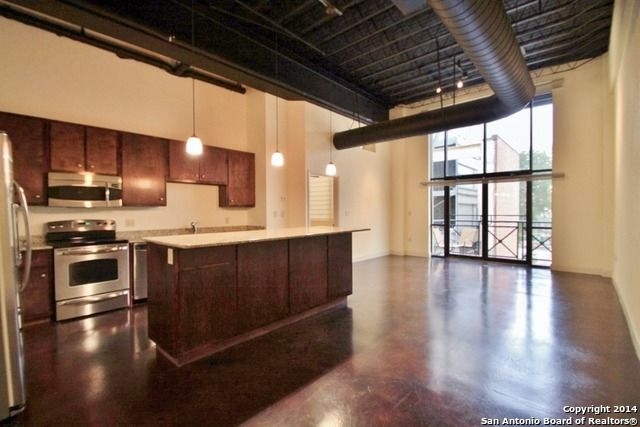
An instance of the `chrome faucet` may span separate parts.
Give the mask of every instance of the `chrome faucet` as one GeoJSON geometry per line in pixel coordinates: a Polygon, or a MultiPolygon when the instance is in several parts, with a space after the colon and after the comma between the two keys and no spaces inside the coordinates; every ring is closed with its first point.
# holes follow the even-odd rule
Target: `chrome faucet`
{"type": "Polygon", "coordinates": [[[192,231],[193,234],[196,234],[198,231],[198,222],[196,221],[192,221],[190,224],[192,231]]]}

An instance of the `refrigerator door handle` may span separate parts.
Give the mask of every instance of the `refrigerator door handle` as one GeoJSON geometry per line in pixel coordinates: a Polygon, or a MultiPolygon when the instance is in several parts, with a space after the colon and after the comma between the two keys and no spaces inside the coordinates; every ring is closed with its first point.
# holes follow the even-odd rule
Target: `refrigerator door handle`
{"type": "MultiPolygon", "coordinates": [[[[19,292],[23,292],[25,290],[29,280],[31,267],[32,253],[32,246],[30,230],[28,206],[24,190],[18,183],[14,181],[14,184],[18,198],[18,203],[15,210],[21,212],[24,221],[26,242],[26,251],[24,265],[24,273],[19,285],[19,292]]],[[[19,266],[21,262],[21,257],[19,243],[18,241],[17,218],[16,219],[15,245],[16,251],[16,265],[19,266]]]]}

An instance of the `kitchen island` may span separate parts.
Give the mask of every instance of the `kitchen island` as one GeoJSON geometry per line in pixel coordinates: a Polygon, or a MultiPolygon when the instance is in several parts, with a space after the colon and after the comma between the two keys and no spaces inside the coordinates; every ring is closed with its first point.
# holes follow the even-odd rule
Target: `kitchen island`
{"type": "Polygon", "coordinates": [[[346,297],[352,293],[352,232],[366,230],[329,227],[275,229],[153,237],[145,238],[148,243],[148,275],[149,279],[148,318],[149,338],[155,342],[160,353],[179,366],[327,310],[346,305],[346,297]]]}

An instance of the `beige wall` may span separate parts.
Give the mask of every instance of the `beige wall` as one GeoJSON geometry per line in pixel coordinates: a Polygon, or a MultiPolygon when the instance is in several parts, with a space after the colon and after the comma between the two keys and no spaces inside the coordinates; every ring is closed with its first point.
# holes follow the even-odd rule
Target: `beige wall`
{"type": "MultiPolygon", "coordinates": [[[[42,207],[32,207],[32,232],[40,235],[44,222],[79,217],[116,219],[120,231],[187,227],[195,219],[203,226],[240,225],[262,225],[270,228],[307,225],[307,175],[309,171],[322,173],[328,157],[329,137],[329,111],[303,102],[278,101],[278,144],[285,157],[285,167],[276,169],[270,165],[270,157],[275,148],[275,97],[250,88],[241,94],[196,81],[196,131],[206,144],[254,152],[256,156],[256,208],[219,208],[217,187],[168,183],[167,188],[167,207],[80,210],[42,207]]],[[[181,140],[192,134],[191,80],[173,76],[159,69],[134,61],[121,59],[111,53],[0,17],[0,53],[4,61],[0,73],[0,110],[181,140]]],[[[372,228],[369,232],[358,233],[354,238],[354,259],[364,259],[388,254],[389,150],[382,147],[376,154],[357,149],[334,153],[339,172],[339,226],[372,228]]],[[[334,131],[348,129],[352,120],[333,114],[334,131]]]]}
{"type": "MultiPolygon", "coordinates": [[[[575,70],[553,74],[546,72],[535,80],[539,87],[556,87],[552,90],[554,103],[554,172],[565,172],[566,177],[553,181],[553,269],[611,276],[613,267],[612,152],[610,141],[612,117],[610,109],[611,96],[607,88],[606,55],[592,61],[575,70]],[[551,81],[562,82],[551,85],[551,81]]],[[[393,194],[391,252],[397,254],[426,255],[428,251],[428,191],[417,184],[428,176],[428,149],[426,140],[413,139],[391,143],[393,164],[392,182],[393,194]]],[[[426,103],[424,107],[397,109],[392,112],[395,117],[412,114],[440,106],[436,103],[426,103]]],[[[489,91],[476,91],[458,97],[457,103],[489,95],[489,91]]],[[[445,107],[452,100],[446,98],[445,107]]]]}
{"type": "Polygon", "coordinates": [[[626,315],[638,356],[640,357],[640,262],[639,255],[640,251],[640,99],[640,13],[640,3],[634,0],[616,1],[614,8],[614,15],[610,45],[611,57],[611,81],[614,92],[615,104],[614,140],[615,144],[615,226],[614,237],[615,259],[613,280],[626,315]]]}
{"type": "MultiPolygon", "coordinates": [[[[119,59],[113,54],[0,17],[0,53],[3,63],[0,73],[0,110],[181,140],[185,140],[191,133],[192,120],[191,105],[191,80],[172,76],[161,70],[135,61],[119,59]]],[[[82,217],[93,218],[106,217],[116,219],[119,230],[178,228],[188,226],[190,221],[197,220],[202,226],[235,225],[264,225],[264,195],[258,191],[256,209],[223,209],[218,207],[218,189],[214,186],[202,186],[170,183],[167,187],[167,207],[81,210],[40,207],[32,207],[32,231],[40,235],[45,221],[82,217]]],[[[257,159],[264,157],[264,137],[260,137],[262,123],[254,119],[260,110],[250,90],[246,96],[196,81],[196,131],[205,144],[256,152],[257,159]]],[[[264,189],[264,173],[257,173],[257,189],[264,189]]]]}
{"type": "Polygon", "coordinates": [[[563,86],[553,91],[554,115],[554,145],[553,170],[567,175],[553,182],[553,256],[552,269],[557,270],[588,273],[611,277],[613,268],[612,226],[613,222],[612,174],[613,170],[612,158],[613,148],[610,135],[612,117],[611,98],[607,83],[607,55],[594,60],[573,71],[562,73],[563,86]]]}
{"type": "MultiPolygon", "coordinates": [[[[353,256],[356,261],[389,254],[389,238],[391,193],[390,188],[390,146],[382,144],[377,146],[375,152],[356,148],[337,151],[333,147],[331,157],[337,168],[337,226],[348,227],[369,228],[369,231],[355,233],[353,237],[353,256]]],[[[325,167],[330,158],[330,134],[356,127],[353,120],[308,103],[303,103],[305,114],[306,167],[305,178],[309,172],[316,174],[324,174],[325,167]]],[[[305,201],[308,192],[305,184],[305,201]]]]}

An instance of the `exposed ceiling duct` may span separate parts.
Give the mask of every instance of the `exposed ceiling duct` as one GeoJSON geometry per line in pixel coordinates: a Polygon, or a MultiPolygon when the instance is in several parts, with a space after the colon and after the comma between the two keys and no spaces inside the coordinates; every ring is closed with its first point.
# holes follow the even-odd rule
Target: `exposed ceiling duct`
{"type": "Polygon", "coordinates": [[[519,111],[532,99],[535,93],[535,88],[502,1],[498,0],[428,0],[429,5],[447,28],[481,75],[493,90],[494,95],[488,98],[456,105],[438,110],[425,112],[403,118],[391,120],[352,130],[336,133],[333,138],[334,146],[339,150],[379,142],[431,133],[458,127],[468,126],[498,119],[519,111]]]}

